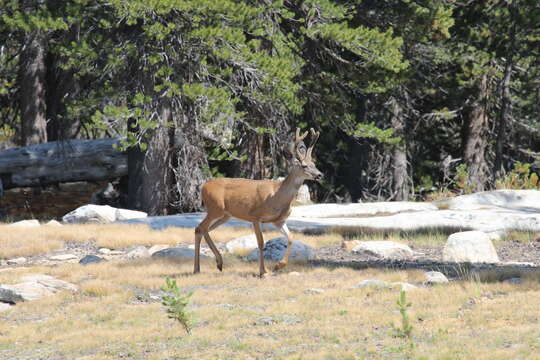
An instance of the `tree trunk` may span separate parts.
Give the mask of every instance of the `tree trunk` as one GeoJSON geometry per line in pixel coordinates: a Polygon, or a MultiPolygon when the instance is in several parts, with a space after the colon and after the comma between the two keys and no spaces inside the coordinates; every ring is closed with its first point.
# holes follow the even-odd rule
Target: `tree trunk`
{"type": "MultiPolygon", "coordinates": [[[[25,146],[47,142],[46,121],[45,80],[45,55],[46,39],[44,33],[40,30],[35,30],[25,34],[24,41],[20,55],[19,68],[20,87],[21,131],[21,144],[25,146]]],[[[26,5],[25,1],[22,6],[26,5]]]]}
{"type": "MultiPolygon", "coordinates": [[[[158,125],[155,129],[147,131],[147,136],[142,140],[147,144],[147,148],[144,152],[139,146],[133,147],[128,151],[129,184],[128,185],[128,207],[146,212],[150,215],[162,215],[167,214],[171,201],[170,191],[171,179],[170,156],[171,140],[168,123],[170,123],[172,114],[170,104],[166,103],[162,103],[159,110],[158,125]]],[[[129,129],[132,131],[138,131],[138,129],[129,129]]]]}
{"type": "Polygon", "coordinates": [[[487,108],[489,79],[487,72],[478,79],[478,91],[476,100],[472,105],[468,117],[468,123],[466,141],[464,149],[464,161],[468,168],[469,183],[472,185],[475,191],[484,191],[487,181],[487,170],[488,168],[485,154],[487,146],[488,120],[487,108]]]}
{"type": "Polygon", "coordinates": [[[392,164],[393,178],[392,187],[393,199],[399,201],[405,201],[409,199],[409,194],[407,164],[407,147],[405,133],[405,121],[402,107],[394,97],[391,101],[391,109],[392,115],[391,124],[395,135],[401,137],[401,141],[395,145],[392,151],[392,164]]]}

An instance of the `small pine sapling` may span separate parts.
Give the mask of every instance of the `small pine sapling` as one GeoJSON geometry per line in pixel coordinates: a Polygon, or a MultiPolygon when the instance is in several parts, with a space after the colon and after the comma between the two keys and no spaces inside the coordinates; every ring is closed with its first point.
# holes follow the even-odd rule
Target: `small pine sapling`
{"type": "Polygon", "coordinates": [[[192,323],[192,315],[186,309],[189,303],[190,298],[193,293],[182,294],[180,289],[177,284],[176,281],[166,276],[166,285],[160,288],[168,294],[162,297],[162,304],[166,307],[169,318],[175,319],[181,323],[187,333],[191,335],[192,323]]]}

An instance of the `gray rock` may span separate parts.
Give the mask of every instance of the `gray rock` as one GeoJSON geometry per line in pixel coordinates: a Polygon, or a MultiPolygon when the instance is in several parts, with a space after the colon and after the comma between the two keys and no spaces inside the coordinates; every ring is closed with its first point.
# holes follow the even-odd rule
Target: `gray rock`
{"type": "Polygon", "coordinates": [[[137,246],[127,251],[129,252],[127,252],[123,257],[126,259],[131,259],[146,258],[150,257],[150,254],[148,250],[145,246],[137,246]]]}
{"type": "Polygon", "coordinates": [[[0,302],[7,303],[11,303],[13,304],[24,301],[21,295],[16,292],[16,291],[6,287],[0,285],[0,302]]]}
{"type": "Polygon", "coordinates": [[[357,284],[356,287],[359,288],[373,287],[378,288],[390,288],[392,287],[392,283],[380,280],[372,279],[366,279],[357,284]]]}
{"type": "Polygon", "coordinates": [[[449,281],[445,275],[443,273],[435,271],[430,271],[425,273],[426,280],[424,282],[425,285],[430,285],[448,283],[449,281]]]}
{"type": "MultiPolygon", "coordinates": [[[[152,256],[152,258],[158,258],[177,259],[181,260],[188,259],[192,260],[194,258],[195,252],[194,250],[186,247],[181,247],[177,248],[169,248],[155,252],[152,256]]],[[[208,256],[201,254],[201,258],[208,258],[208,256]]]]}
{"type": "Polygon", "coordinates": [[[159,251],[162,250],[166,249],[170,247],[169,245],[159,244],[155,245],[154,245],[149,248],[148,251],[150,255],[150,256],[159,251]]]}
{"type": "Polygon", "coordinates": [[[302,184],[304,185],[301,185],[298,191],[296,198],[296,202],[299,204],[310,204],[312,203],[310,195],[309,186],[308,188],[307,184],[302,184]]]}
{"type": "Polygon", "coordinates": [[[243,236],[232,240],[226,243],[226,248],[229,253],[237,255],[244,256],[254,249],[258,248],[257,238],[255,234],[250,234],[252,235],[243,236]]]}
{"type": "Polygon", "coordinates": [[[33,219],[31,220],[24,220],[13,223],[7,226],[16,227],[35,227],[40,226],[40,224],[38,220],[33,219]]]}
{"type": "Polygon", "coordinates": [[[418,289],[418,286],[405,282],[394,282],[393,284],[392,282],[392,287],[395,287],[400,286],[402,291],[410,291],[418,289]]]}
{"type": "Polygon", "coordinates": [[[307,294],[315,295],[324,293],[324,290],[319,288],[312,288],[305,290],[304,293],[307,294]]]}
{"type": "Polygon", "coordinates": [[[514,278],[507,279],[502,282],[509,283],[515,285],[521,284],[522,283],[522,279],[518,277],[514,277],[514,278]]]}
{"type": "Polygon", "coordinates": [[[491,241],[497,241],[502,240],[507,237],[507,232],[503,230],[501,230],[497,231],[487,232],[486,234],[491,241]]]}
{"type": "Polygon", "coordinates": [[[94,255],[85,255],[79,262],[80,264],[85,265],[92,263],[98,263],[106,260],[98,256],[94,255]]]}
{"type": "Polygon", "coordinates": [[[403,259],[411,257],[414,255],[414,252],[406,245],[391,241],[363,241],[353,248],[352,252],[366,255],[375,256],[380,258],[395,259],[403,259]]]}
{"type": "Polygon", "coordinates": [[[111,250],[107,248],[101,248],[97,251],[101,254],[105,254],[104,255],[110,254],[111,250]]]}
{"type": "MultiPolygon", "coordinates": [[[[264,259],[276,262],[281,260],[284,256],[289,241],[284,237],[268,240],[263,247],[264,259]]],[[[289,262],[304,262],[313,258],[314,252],[310,246],[298,241],[293,241],[292,248],[289,257],[289,262]]],[[[259,257],[259,250],[258,248],[251,251],[247,257],[247,261],[258,261],[259,257]]]]}
{"type": "Polygon", "coordinates": [[[27,262],[27,259],[24,257],[20,257],[16,258],[8,259],[7,262],[8,265],[18,265],[23,264],[27,262]]]}
{"type": "Polygon", "coordinates": [[[443,261],[450,262],[490,263],[498,263],[499,259],[496,251],[490,239],[484,232],[478,231],[468,231],[464,232],[455,233],[449,236],[447,241],[443,250],[443,261]]]}
{"type": "Polygon", "coordinates": [[[11,298],[18,301],[5,301],[15,303],[20,302],[22,297],[22,301],[28,301],[40,299],[40,298],[52,295],[63,290],[68,290],[73,292],[77,291],[77,287],[70,283],[56,279],[51,276],[40,274],[31,274],[20,278],[23,282],[12,285],[2,285],[1,288],[9,290],[19,296],[11,298]]]}

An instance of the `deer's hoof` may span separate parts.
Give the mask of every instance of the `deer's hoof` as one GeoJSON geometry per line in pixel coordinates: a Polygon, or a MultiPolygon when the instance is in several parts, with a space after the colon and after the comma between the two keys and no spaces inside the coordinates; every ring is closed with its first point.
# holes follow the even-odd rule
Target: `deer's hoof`
{"type": "Polygon", "coordinates": [[[217,264],[217,267],[219,271],[222,271],[223,267],[223,264],[217,264]]]}
{"type": "Polygon", "coordinates": [[[284,268],[288,264],[284,262],[278,262],[274,267],[273,271],[278,271],[284,268]]]}

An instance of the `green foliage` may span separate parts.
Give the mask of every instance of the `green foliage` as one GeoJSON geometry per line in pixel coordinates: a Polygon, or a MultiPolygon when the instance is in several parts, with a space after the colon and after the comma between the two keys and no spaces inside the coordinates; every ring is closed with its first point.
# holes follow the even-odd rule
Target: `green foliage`
{"type": "Polygon", "coordinates": [[[406,296],[406,291],[401,290],[397,302],[398,307],[401,317],[401,326],[395,328],[396,336],[406,338],[410,341],[411,348],[413,348],[414,344],[412,341],[412,332],[413,328],[410,322],[410,317],[408,313],[408,309],[413,305],[407,301],[406,296]]]}
{"type": "Polygon", "coordinates": [[[502,178],[496,181],[496,189],[523,189],[540,190],[540,185],[539,178],[537,173],[531,171],[531,164],[523,163],[518,161],[514,165],[513,169],[502,178]]]}
{"type": "Polygon", "coordinates": [[[187,333],[191,334],[193,324],[192,315],[187,309],[192,292],[186,294],[182,294],[181,289],[177,286],[176,280],[166,277],[166,284],[160,288],[169,294],[163,296],[162,303],[167,309],[168,317],[177,320],[184,328],[187,333]]]}
{"type": "Polygon", "coordinates": [[[469,181],[469,177],[468,166],[465,164],[461,164],[457,166],[455,174],[453,179],[455,188],[462,194],[469,194],[473,192],[476,186],[469,181]]]}

